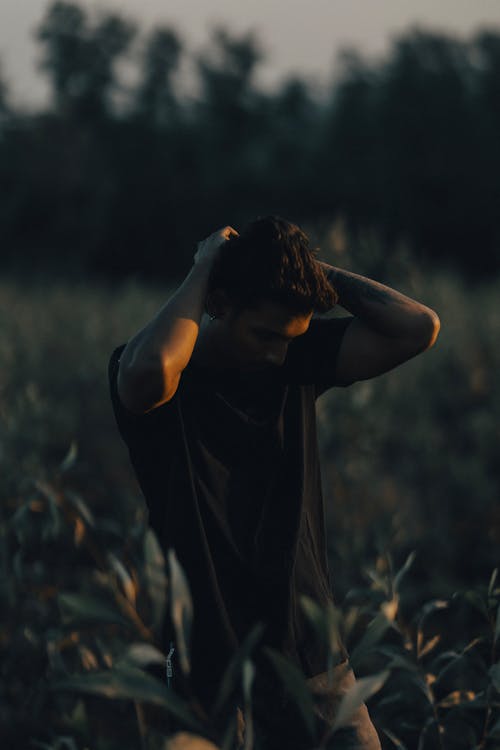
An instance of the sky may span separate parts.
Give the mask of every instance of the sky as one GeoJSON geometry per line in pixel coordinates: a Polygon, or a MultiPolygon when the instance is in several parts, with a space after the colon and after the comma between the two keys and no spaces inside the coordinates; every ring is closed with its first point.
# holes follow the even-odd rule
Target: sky
{"type": "MultiPolygon", "coordinates": [[[[306,0],[221,0],[101,0],[80,0],[76,3],[91,13],[103,10],[115,11],[137,22],[141,34],[159,24],[171,26],[180,34],[188,53],[201,52],[208,47],[211,26],[221,24],[237,35],[254,30],[266,57],[256,72],[256,83],[265,89],[272,90],[288,75],[298,74],[320,90],[334,80],[336,55],[342,48],[354,47],[369,58],[376,59],[388,53],[392,39],[416,24],[425,29],[442,31],[467,39],[479,28],[494,28],[500,32],[500,0],[306,0]]],[[[51,4],[48,0],[0,0],[0,72],[7,83],[13,103],[33,109],[47,101],[48,85],[38,71],[40,53],[33,39],[35,29],[51,4]]],[[[193,72],[186,63],[182,75],[187,87],[193,84],[193,72]]]]}

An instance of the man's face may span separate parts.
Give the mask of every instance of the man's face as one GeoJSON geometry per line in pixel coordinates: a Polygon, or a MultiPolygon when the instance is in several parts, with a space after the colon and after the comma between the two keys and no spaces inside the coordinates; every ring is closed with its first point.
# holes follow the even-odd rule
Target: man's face
{"type": "Polygon", "coordinates": [[[246,309],[235,315],[229,315],[226,331],[226,342],[231,358],[236,366],[245,371],[252,372],[264,371],[270,368],[283,365],[290,341],[306,332],[308,328],[313,312],[306,314],[298,314],[291,311],[286,306],[275,302],[265,301],[259,303],[251,309],[246,309]]]}

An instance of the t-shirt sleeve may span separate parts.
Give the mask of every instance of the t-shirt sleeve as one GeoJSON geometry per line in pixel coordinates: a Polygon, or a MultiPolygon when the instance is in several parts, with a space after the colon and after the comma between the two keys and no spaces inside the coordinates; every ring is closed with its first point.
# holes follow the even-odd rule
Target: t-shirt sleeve
{"type": "Polygon", "coordinates": [[[354,380],[344,382],[335,377],[338,354],[343,337],[354,316],[346,316],[338,318],[312,318],[307,332],[290,343],[285,365],[291,381],[314,385],[316,398],[333,386],[346,387],[352,384],[354,380]]]}
{"type": "Polygon", "coordinates": [[[176,393],[172,399],[153,410],[144,414],[136,414],[125,407],[118,395],[117,380],[120,358],[126,344],[122,344],[113,351],[110,357],[108,365],[108,379],[110,396],[115,417],[120,434],[129,447],[134,443],[138,443],[158,428],[164,429],[169,420],[169,416],[176,407],[176,393]]]}

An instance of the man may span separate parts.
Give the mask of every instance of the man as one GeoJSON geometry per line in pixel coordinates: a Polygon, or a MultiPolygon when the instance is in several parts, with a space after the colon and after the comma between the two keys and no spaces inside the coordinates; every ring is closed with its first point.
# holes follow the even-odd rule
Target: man
{"type": "MultiPolygon", "coordinates": [[[[332,597],[326,550],[324,515],[315,416],[315,401],[324,391],[382,374],[434,345],[440,327],[439,318],[432,309],[378,282],[318,261],[301,228],[275,215],[252,221],[241,235],[228,225],[198,244],[194,264],[181,286],[143,329],[113,352],[109,366],[111,396],[117,422],[148,505],[150,522],[165,551],[172,547],[187,575],[193,598],[194,616],[191,640],[191,683],[201,701],[209,707],[227,663],[249,630],[260,620],[266,625],[261,644],[273,647],[295,662],[312,682],[324,678],[327,655],[309,629],[299,604],[299,594],[306,594],[324,606],[332,597]],[[353,315],[323,320],[313,316],[333,308],[337,302],[353,315]]],[[[277,694],[262,664],[256,678],[256,712],[272,746],[292,747],[292,738],[282,739],[277,694]]],[[[360,749],[381,747],[364,705],[351,722],[360,749]]],[[[339,643],[339,662],[346,664],[348,653],[339,643]]],[[[355,682],[351,669],[344,687],[355,682]]]]}

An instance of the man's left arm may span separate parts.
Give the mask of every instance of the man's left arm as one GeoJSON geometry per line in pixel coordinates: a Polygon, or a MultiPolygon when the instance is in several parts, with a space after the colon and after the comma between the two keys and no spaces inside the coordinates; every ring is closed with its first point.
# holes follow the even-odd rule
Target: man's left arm
{"type": "Polygon", "coordinates": [[[440,327],[439,317],[434,310],[391,288],[364,276],[318,261],[338,295],[338,303],[356,317],[346,329],[339,349],[336,366],[336,380],[348,382],[372,378],[391,369],[431,347],[436,341],[440,327]]]}

